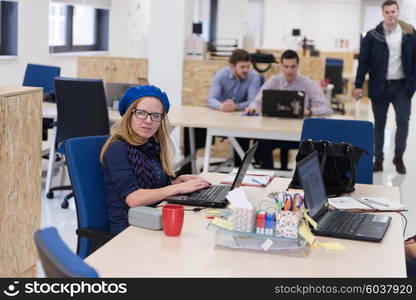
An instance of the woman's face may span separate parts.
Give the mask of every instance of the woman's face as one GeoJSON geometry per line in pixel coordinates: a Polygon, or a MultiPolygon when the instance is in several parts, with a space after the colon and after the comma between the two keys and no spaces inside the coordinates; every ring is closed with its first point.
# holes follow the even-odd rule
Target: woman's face
{"type": "Polygon", "coordinates": [[[147,139],[151,137],[156,133],[160,126],[163,118],[163,105],[160,100],[154,97],[145,97],[140,101],[138,102],[134,111],[131,117],[131,127],[133,131],[141,137],[147,139]]]}

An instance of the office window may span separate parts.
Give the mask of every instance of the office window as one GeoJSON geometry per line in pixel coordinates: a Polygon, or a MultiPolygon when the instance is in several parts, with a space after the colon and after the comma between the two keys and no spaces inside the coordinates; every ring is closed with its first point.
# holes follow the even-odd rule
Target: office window
{"type": "Polygon", "coordinates": [[[73,25],[73,45],[95,45],[96,20],[96,15],[94,7],[78,6],[74,6],[73,25]]]}
{"type": "Polygon", "coordinates": [[[17,25],[18,11],[17,7],[18,3],[10,1],[0,1],[0,55],[17,55],[17,25]]]}
{"type": "Polygon", "coordinates": [[[63,4],[51,3],[49,10],[49,46],[64,46],[66,42],[66,36],[67,28],[66,30],[67,20],[67,6],[63,4]]]}
{"type": "Polygon", "coordinates": [[[98,9],[90,6],[74,5],[69,5],[58,3],[50,3],[49,24],[49,39],[50,53],[70,52],[108,50],[108,23],[109,14],[107,9],[98,9]]]}

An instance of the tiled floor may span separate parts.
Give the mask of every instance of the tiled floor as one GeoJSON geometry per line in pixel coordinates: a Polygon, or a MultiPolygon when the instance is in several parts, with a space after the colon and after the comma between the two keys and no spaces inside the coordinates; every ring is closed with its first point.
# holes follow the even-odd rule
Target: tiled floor
{"type": "MultiPolygon", "coordinates": [[[[374,174],[374,184],[394,186],[400,186],[401,190],[402,201],[409,211],[405,213],[408,221],[405,237],[416,234],[416,174],[416,158],[414,154],[416,151],[416,122],[411,120],[408,142],[408,147],[404,158],[407,168],[407,175],[400,175],[395,171],[394,166],[391,162],[392,161],[395,126],[394,115],[393,109],[390,107],[386,136],[385,154],[386,158],[383,172],[374,174]]],[[[68,245],[75,251],[76,245],[76,238],[75,229],[77,224],[75,207],[72,199],[71,201],[68,209],[61,209],[61,200],[68,192],[55,192],[55,199],[48,199],[42,194],[42,204],[41,227],[55,226],[68,245]]],[[[60,176],[55,176],[55,182],[59,182],[60,176]]],[[[365,115],[369,112],[364,110],[361,114],[365,115]]],[[[413,115],[415,115],[416,110],[413,106],[413,115]]],[[[46,162],[44,162],[44,169],[46,169],[46,162]]]]}

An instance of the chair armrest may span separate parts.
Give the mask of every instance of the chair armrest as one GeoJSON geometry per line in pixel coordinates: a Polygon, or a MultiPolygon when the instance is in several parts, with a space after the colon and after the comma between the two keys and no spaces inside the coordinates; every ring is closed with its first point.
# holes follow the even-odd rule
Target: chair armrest
{"type": "Polygon", "coordinates": [[[88,238],[94,241],[103,241],[104,243],[110,240],[114,237],[114,235],[108,232],[92,228],[79,228],[75,231],[77,235],[83,237],[88,238]]]}
{"type": "Polygon", "coordinates": [[[115,235],[98,229],[90,228],[79,228],[75,231],[78,237],[78,244],[77,253],[79,253],[79,249],[80,243],[79,241],[80,237],[87,238],[91,240],[91,245],[89,250],[89,254],[93,253],[95,251],[112,239],[115,235]]]}

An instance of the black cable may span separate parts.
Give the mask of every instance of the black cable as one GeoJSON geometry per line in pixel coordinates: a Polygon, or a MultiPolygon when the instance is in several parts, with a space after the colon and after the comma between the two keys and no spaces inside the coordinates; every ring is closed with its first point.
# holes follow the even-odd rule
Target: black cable
{"type": "Polygon", "coordinates": [[[404,218],[405,222],[403,233],[403,239],[405,236],[405,234],[407,226],[408,221],[405,215],[402,213],[398,211],[396,212],[399,214],[404,218]]]}
{"type": "MultiPolygon", "coordinates": [[[[206,209],[210,207],[195,207],[191,209],[184,209],[185,211],[189,211],[198,212],[204,209],[206,209]]],[[[165,205],[161,204],[157,206],[155,207],[158,208],[159,208],[164,206],[165,205]]]]}
{"type": "Polygon", "coordinates": [[[204,209],[206,209],[209,207],[195,207],[191,209],[185,209],[185,211],[189,211],[198,212],[204,209]]]}

